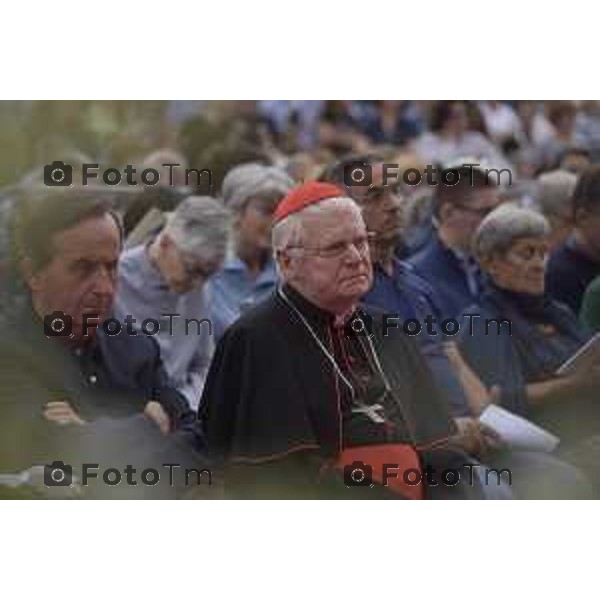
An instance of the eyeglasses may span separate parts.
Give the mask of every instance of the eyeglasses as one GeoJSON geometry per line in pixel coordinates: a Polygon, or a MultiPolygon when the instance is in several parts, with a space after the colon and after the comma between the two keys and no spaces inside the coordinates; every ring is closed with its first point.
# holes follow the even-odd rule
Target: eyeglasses
{"type": "Polygon", "coordinates": [[[484,218],[494,210],[497,208],[497,205],[487,207],[477,208],[471,207],[467,205],[458,203],[455,206],[461,210],[470,213],[479,217],[484,218]]]}
{"type": "Polygon", "coordinates": [[[369,232],[367,235],[358,237],[349,242],[337,242],[328,246],[321,247],[294,246],[289,249],[298,249],[308,254],[312,254],[321,258],[330,259],[339,259],[346,255],[350,249],[354,249],[362,256],[366,256],[369,249],[369,242],[374,238],[374,234],[369,232]]]}
{"type": "Polygon", "coordinates": [[[195,260],[185,255],[181,255],[181,262],[186,278],[193,280],[199,279],[206,280],[213,276],[217,270],[213,267],[209,267],[199,263],[195,260]]]}
{"type": "Polygon", "coordinates": [[[543,261],[547,259],[549,252],[549,247],[545,244],[541,246],[529,246],[521,248],[509,250],[506,257],[516,259],[520,262],[527,262],[537,258],[543,261]]]}

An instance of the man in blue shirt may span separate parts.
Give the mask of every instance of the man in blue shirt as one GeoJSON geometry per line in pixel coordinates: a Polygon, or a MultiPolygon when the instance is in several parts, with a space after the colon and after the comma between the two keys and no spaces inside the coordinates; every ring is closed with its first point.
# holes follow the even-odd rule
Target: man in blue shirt
{"type": "Polygon", "coordinates": [[[441,303],[437,317],[442,320],[456,317],[479,297],[481,283],[481,274],[478,266],[471,254],[471,240],[481,221],[501,203],[498,187],[493,175],[487,176],[485,171],[476,167],[460,168],[463,164],[473,164],[474,161],[465,160],[453,166],[449,165],[446,169],[457,169],[461,175],[457,185],[447,185],[439,181],[435,191],[434,206],[434,218],[438,229],[425,248],[409,260],[419,274],[436,288],[441,303]]]}
{"type": "MultiPolygon", "coordinates": [[[[478,413],[489,398],[486,390],[458,356],[456,362],[460,367],[455,366],[450,360],[445,342],[452,338],[446,338],[440,328],[441,321],[436,319],[443,311],[442,303],[437,292],[431,284],[416,273],[413,266],[395,257],[395,250],[401,242],[404,225],[403,198],[398,186],[383,184],[383,160],[376,156],[364,157],[372,169],[371,186],[345,186],[343,182],[343,164],[330,171],[329,177],[337,184],[344,187],[352,198],[361,206],[363,218],[371,235],[371,253],[374,281],[370,291],[362,298],[365,305],[385,313],[398,315],[401,328],[404,320],[415,319],[421,322],[422,330],[417,339],[440,388],[444,390],[445,398],[455,417],[467,417],[473,412],[478,413]],[[436,336],[430,336],[425,328],[429,318],[433,328],[438,332],[436,336]]],[[[451,351],[452,356],[456,357],[457,352],[451,351]]]]}
{"type": "Polygon", "coordinates": [[[130,314],[136,321],[135,328],[140,329],[147,318],[157,321],[161,329],[154,336],[160,347],[162,361],[175,387],[186,399],[193,410],[197,409],[205,378],[213,351],[213,332],[208,313],[205,283],[221,266],[226,250],[228,212],[216,199],[192,196],[184,200],[169,217],[166,226],[150,243],[136,246],[123,253],[119,263],[119,283],[116,301],[116,316],[122,321],[130,314]]]}

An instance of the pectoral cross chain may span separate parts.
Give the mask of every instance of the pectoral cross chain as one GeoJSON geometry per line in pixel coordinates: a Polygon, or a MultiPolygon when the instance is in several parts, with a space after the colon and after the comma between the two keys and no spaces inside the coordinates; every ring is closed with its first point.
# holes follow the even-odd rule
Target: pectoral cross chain
{"type": "Polygon", "coordinates": [[[370,418],[372,422],[380,424],[386,422],[385,418],[383,414],[384,408],[382,405],[377,403],[372,405],[362,405],[352,408],[352,412],[359,414],[364,414],[370,418]]]}

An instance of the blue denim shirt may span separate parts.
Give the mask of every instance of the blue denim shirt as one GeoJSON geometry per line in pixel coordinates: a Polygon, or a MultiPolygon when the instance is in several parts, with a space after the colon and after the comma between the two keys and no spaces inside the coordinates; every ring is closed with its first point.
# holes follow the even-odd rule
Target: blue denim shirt
{"type": "Polygon", "coordinates": [[[251,277],[246,264],[237,255],[227,259],[221,271],[211,278],[208,283],[209,310],[213,327],[215,343],[220,339],[227,328],[241,316],[245,311],[264,300],[275,291],[278,280],[278,276],[274,260],[270,259],[256,279],[251,277]]]}
{"type": "Polygon", "coordinates": [[[434,327],[440,333],[436,338],[428,335],[424,320],[428,315],[435,317],[441,313],[439,300],[435,291],[428,282],[415,273],[414,267],[408,263],[395,259],[393,272],[391,276],[384,272],[378,265],[374,265],[374,280],[372,288],[363,298],[364,304],[385,313],[397,315],[403,320],[417,318],[423,326],[417,337],[421,350],[452,412],[454,417],[467,416],[470,412],[464,390],[442,346],[442,342],[448,340],[441,331],[439,319],[434,327]]]}
{"type": "Polygon", "coordinates": [[[442,242],[438,235],[434,235],[426,247],[416,255],[411,257],[408,262],[413,265],[417,274],[435,288],[439,302],[439,310],[433,315],[441,320],[461,317],[465,308],[477,301],[481,285],[481,274],[476,265],[463,255],[446,247],[442,242]]]}

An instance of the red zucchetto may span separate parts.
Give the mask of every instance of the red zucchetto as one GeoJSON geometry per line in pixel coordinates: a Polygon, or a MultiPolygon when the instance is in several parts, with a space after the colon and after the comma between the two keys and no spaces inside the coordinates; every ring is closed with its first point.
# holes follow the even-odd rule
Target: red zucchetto
{"type": "Polygon", "coordinates": [[[290,215],[299,212],[310,205],[315,204],[329,198],[348,196],[342,189],[330,183],[314,181],[309,181],[298,186],[291,190],[278,204],[274,214],[274,223],[278,222],[290,215]]]}

